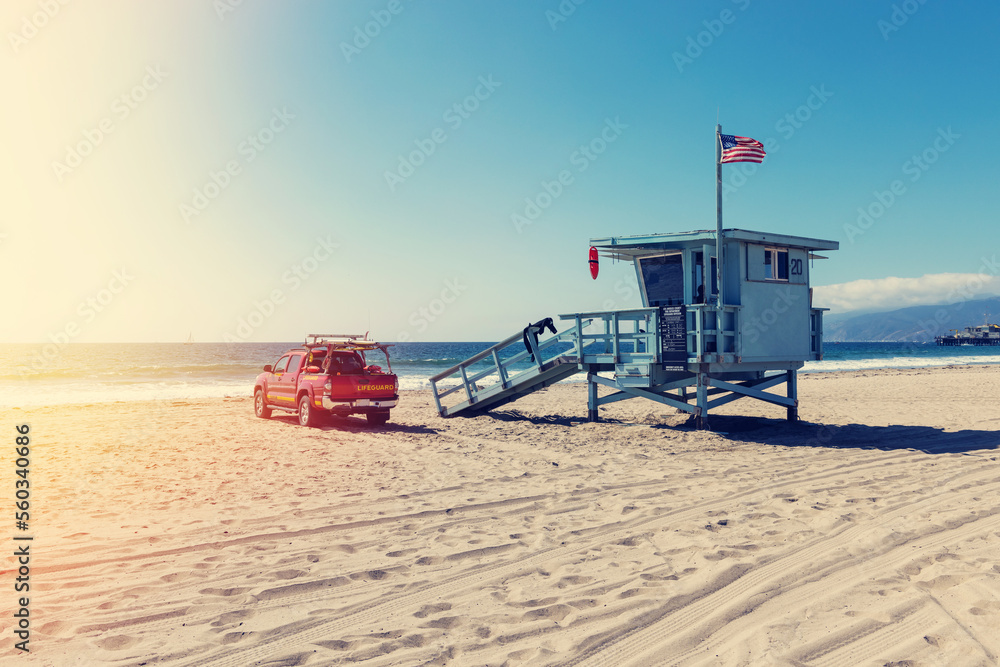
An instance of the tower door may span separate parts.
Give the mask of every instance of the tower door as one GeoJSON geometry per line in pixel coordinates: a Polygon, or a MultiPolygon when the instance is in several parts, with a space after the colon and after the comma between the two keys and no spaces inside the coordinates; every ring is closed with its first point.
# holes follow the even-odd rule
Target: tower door
{"type": "Polygon", "coordinates": [[[706,299],[706,285],[709,281],[705,279],[710,277],[711,289],[710,296],[715,297],[718,293],[716,257],[710,257],[710,265],[706,271],[704,260],[705,252],[692,252],[693,262],[693,273],[692,277],[693,293],[693,303],[698,304],[712,303],[714,298],[706,299]]]}

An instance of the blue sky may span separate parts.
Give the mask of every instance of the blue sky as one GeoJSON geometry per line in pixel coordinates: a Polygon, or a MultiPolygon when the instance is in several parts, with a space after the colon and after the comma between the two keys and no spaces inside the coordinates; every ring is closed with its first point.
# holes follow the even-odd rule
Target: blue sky
{"type": "Polygon", "coordinates": [[[750,0],[685,3],[583,1],[430,2],[385,0],[349,2],[180,1],[59,3],[15,0],[0,8],[0,64],[6,103],[0,111],[0,275],[7,286],[0,341],[130,341],[295,340],[312,331],[365,331],[385,340],[497,340],[544,316],[640,304],[630,265],[604,264],[598,281],[589,278],[586,257],[589,238],[715,227],[714,132],[717,117],[725,132],[764,140],[770,149],[763,166],[723,165],[725,226],[837,240],[842,247],[812,270],[819,303],[846,312],[1000,293],[994,155],[1000,6],[987,2],[910,2],[767,3],[750,0]]]}

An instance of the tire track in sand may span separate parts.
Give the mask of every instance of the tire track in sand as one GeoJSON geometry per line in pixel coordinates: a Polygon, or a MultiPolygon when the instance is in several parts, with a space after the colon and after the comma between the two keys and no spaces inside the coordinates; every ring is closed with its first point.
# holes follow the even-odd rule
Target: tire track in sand
{"type": "MultiPolygon", "coordinates": [[[[912,451],[895,451],[887,455],[844,464],[842,453],[834,452],[829,456],[842,462],[803,478],[787,478],[803,470],[799,469],[783,474],[782,481],[733,493],[721,498],[713,498],[685,507],[652,516],[640,517],[587,531],[587,536],[571,544],[546,548],[525,556],[477,565],[445,580],[409,590],[389,599],[381,598],[359,604],[337,617],[300,621],[266,633],[277,638],[270,643],[250,646],[209,649],[208,653],[183,663],[191,666],[207,664],[240,667],[322,639],[343,634],[379,620],[383,625],[393,617],[411,613],[429,602],[466,589],[480,589],[488,582],[500,580],[549,560],[568,556],[607,542],[626,538],[640,529],[648,530],[658,524],[688,520],[741,499],[763,496],[788,487],[813,483],[848,473],[857,474],[871,469],[884,471],[887,465],[905,464],[912,451]]],[[[964,477],[974,473],[968,471],[956,477],[964,477]]]]}
{"type": "MultiPolygon", "coordinates": [[[[350,530],[362,527],[443,516],[457,516],[456,522],[469,520],[467,515],[482,510],[490,510],[505,506],[515,507],[533,502],[538,503],[564,496],[576,498],[629,489],[637,489],[665,484],[663,479],[626,483],[617,483],[569,491],[511,498],[474,505],[458,505],[445,509],[435,509],[400,515],[378,517],[372,520],[347,522],[296,531],[262,533],[221,541],[204,542],[183,547],[136,554],[125,554],[115,558],[42,566],[40,572],[57,572],[110,565],[117,566],[124,561],[158,560],[165,557],[207,550],[216,555],[225,549],[242,545],[350,530]]],[[[329,597],[331,590],[315,579],[312,592],[289,596],[271,596],[256,603],[257,608],[288,605],[329,597]]],[[[150,619],[165,605],[174,604],[179,609],[186,608],[192,612],[189,595],[185,593],[173,601],[159,601],[152,605],[131,607],[135,615],[124,621],[129,622],[141,618],[144,609],[150,609],[147,615],[150,619]]],[[[891,455],[854,463],[851,467],[878,465],[898,465],[905,462],[906,452],[895,452],[891,455]]],[[[245,587],[244,573],[239,572],[232,575],[232,588],[245,587]]],[[[782,478],[793,477],[805,468],[795,467],[781,473],[782,478]]],[[[843,458],[838,452],[830,452],[818,459],[839,461],[843,458]]],[[[213,588],[226,588],[228,579],[215,579],[213,588]]],[[[458,486],[436,491],[462,491],[464,496],[468,489],[458,486]]],[[[844,464],[840,463],[832,469],[833,474],[844,471],[844,464]]],[[[151,623],[148,627],[167,627],[168,623],[151,623]]],[[[501,478],[504,483],[523,480],[519,477],[511,479],[501,478]]],[[[349,588],[342,588],[338,592],[349,593],[349,588]]],[[[819,471],[816,475],[823,476],[828,471],[819,471]]],[[[379,569],[377,564],[367,569],[379,569]]],[[[596,529],[586,529],[588,534],[596,529]]],[[[122,548],[129,551],[127,543],[122,548]]]]}
{"type": "MultiPolygon", "coordinates": [[[[885,550],[861,561],[853,560],[849,563],[840,562],[816,572],[798,585],[783,585],[781,593],[718,629],[695,648],[676,656],[675,662],[682,664],[691,659],[696,660],[709,653],[720,653],[743,644],[747,638],[763,626],[762,620],[771,616],[771,607],[778,607],[785,615],[793,615],[820,600],[832,598],[876,576],[896,571],[914,558],[914,554],[955,544],[956,539],[969,538],[995,529],[1000,523],[995,514],[1000,514],[1000,508],[994,508],[992,513],[983,515],[961,525],[925,533],[915,538],[893,543],[885,550]],[[987,523],[975,525],[981,519],[987,523]]],[[[824,655],[862,637],[865,624],[875,624],[871,631],[877,631],[884,636],[899,635],[893,642],[883,642],[882,646],[893,646],[909,638],[891,623],[880,623],[870,620],[854,625],[843,633],[844,639],[836,641],[831,638],[809,648],[801,648],[793,654],[792,659],[810,663],[824,655]]],[[[942,611],[937,603],[922,594],[918,607],[930,601],[937,609],[937,619],[959,627],[963,633],[968,634],[968,630],[942,611]]],[[[829,664],[860,664],[864,658],[873,659],[877,656],[865,654],[856,661],[834,662],[829,664]]],[[[994,663],[997,657],[984,647],[984,651],[994,663]]],[[[901,614],[894,621],[904,619],[907,614],[901,614]]],[[[921,636],[929,629],[924,626],[921,636]]]]}
{"type": "MultiPolygon", "coordinates": [[[[644,664],[674,664],[699,652],[700,634],[718,632],[735,619],[746,616],[767,602],[778,603],[787,588],[798,588],[820,576],[816,587],[800,591],[799,603],[805,602],[807,593],[826,586],[823,571],[836,565],[827,564],[799,569],[800,563],[826,563],[822,556],[841,545],[848,545],[876,532],[880,524],[849,524],[841,528],[800,546],[738,577],[734,581],[679,607],[671,606],[659,614],[651,613],[644,624],[599,645],[561,665],[644,664]]],[[[991,530],[1000,525],[1000,505],[952,528],[944,528],[927,538],[928,545],[945,544],[981,530],[991,530]],[[974,525],[981,519],[986,519],[986,524],[974,525]]],[[[880,515],[880,522],[903,516],[946,498],[955,500],[960,509],[971,498],[985,493],[981,486],[960,493],[947,489],[912,503],[902,503],[880,515]]],[[[911,539],[891,547],[887,554],[879,554],[887,564],[912,558],[912,552],[899,552],[899,548],[911,544],[911,539]]],[[[962,476],[991,477],[991,482],[1000,485],[995,470],[991,466],[962,476]]],[[[853,570],[864,565],[852,563],[846,567],[853,570]]]]}

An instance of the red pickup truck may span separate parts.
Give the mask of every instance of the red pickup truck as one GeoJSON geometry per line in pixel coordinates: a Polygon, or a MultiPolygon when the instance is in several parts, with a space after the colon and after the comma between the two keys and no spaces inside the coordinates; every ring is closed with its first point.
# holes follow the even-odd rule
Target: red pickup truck
{"type": "Polygon", "coordinates": [[[367,336],[314,334],[307,336],[304,344],[283,354],[276,363],[267,365],[256,379],[254,390],[254,409],[257,417],[269,419],[274,409],[297,412],[299,423],[304,426],[316,426],[322,416],[364,414],[371,425],[383,425],[389,420],[390,410],[398,403],[398,379],[392,372],[386,344],[367,340],[367,336]],[[379,350],[385,357],[387,370],[367,362],[366,354],[379,350]]]}

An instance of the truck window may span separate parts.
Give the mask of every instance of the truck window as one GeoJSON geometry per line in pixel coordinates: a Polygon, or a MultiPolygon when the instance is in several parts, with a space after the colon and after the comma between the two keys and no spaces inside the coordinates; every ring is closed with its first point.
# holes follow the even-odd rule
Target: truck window
{"type": "Polygon", "coordinates": [[[295,373],[300,370],[305,354],[297,354],[291,355],[288,368],[288,372],[295,373]]]}
{"type": "Polygon", "coordinates": [[[278,360],[273,366],[272,373],[283,373],[287,368],[290,356],[286,355],[278,360]]]}
{"type": "Polygon", "coordinates": [[[350,374],[361,374],[363,371],[363,367],[359,357],[353,353],[336,353],[331,356],[329,370],[331,374],[349,375],[350,374]]]}

